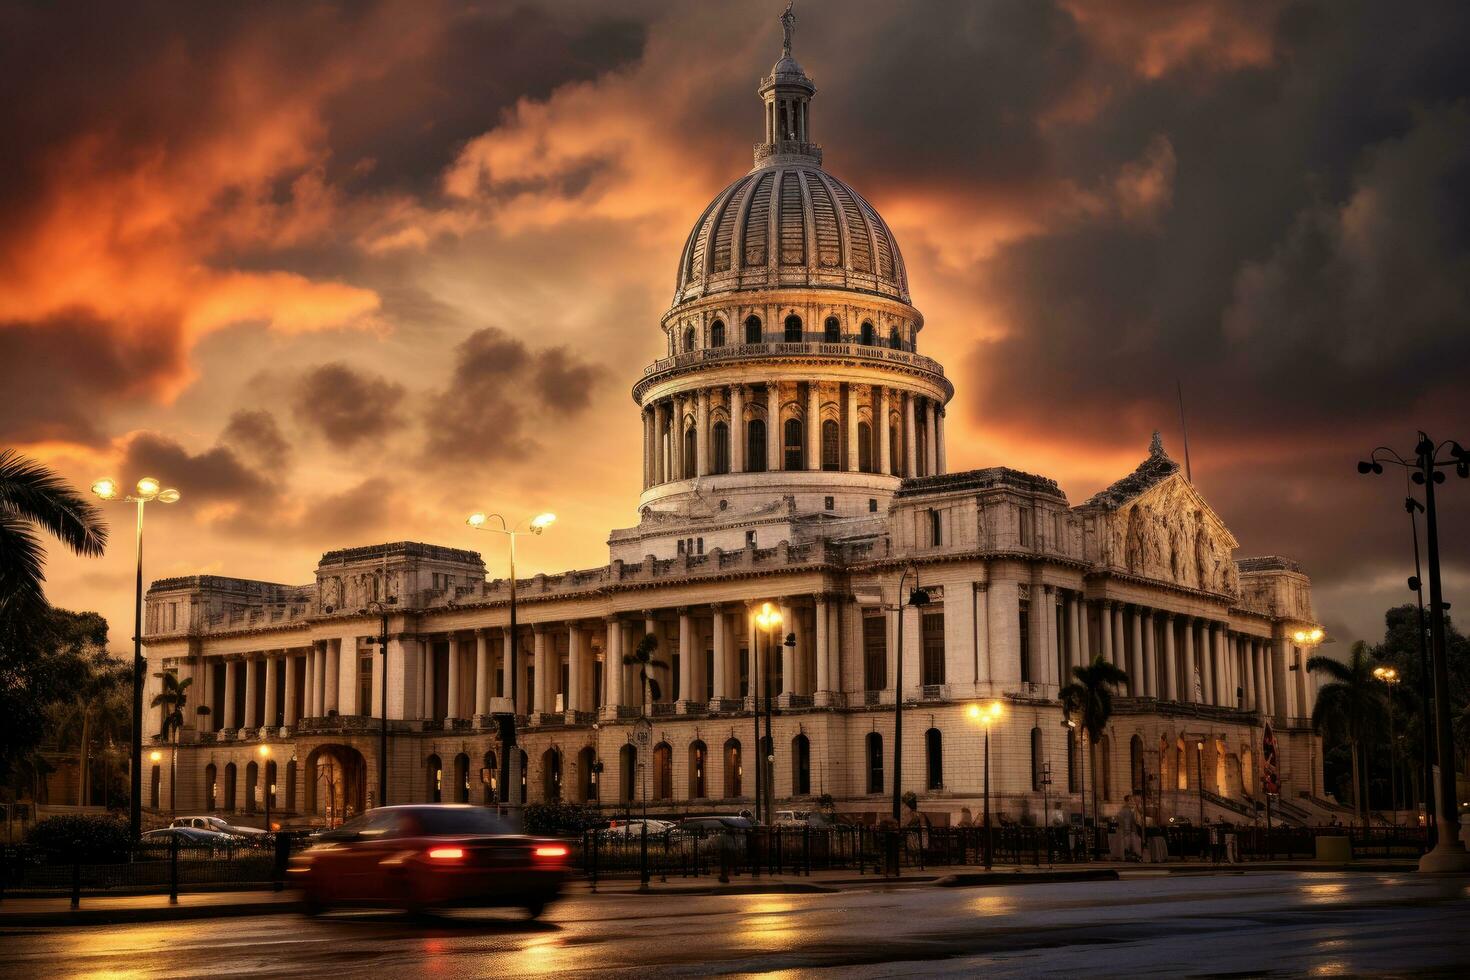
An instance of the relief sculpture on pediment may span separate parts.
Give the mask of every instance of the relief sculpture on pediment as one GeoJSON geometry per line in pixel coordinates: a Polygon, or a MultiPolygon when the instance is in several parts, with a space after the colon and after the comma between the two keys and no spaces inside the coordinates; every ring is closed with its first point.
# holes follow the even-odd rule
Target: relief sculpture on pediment
{"type": "Polygon", "coordinates": [[[1233,543],[1227,532],[1217,526],[1195,496],[1182,486],[1166,484],[1144,499],[1138,499],[1109,517],[1108,540],[1113,553],[1103,559],[1135,575],[1212,592],[1235,592],[1238,588],[1238,579],[1232,556],[1233,543]]]}

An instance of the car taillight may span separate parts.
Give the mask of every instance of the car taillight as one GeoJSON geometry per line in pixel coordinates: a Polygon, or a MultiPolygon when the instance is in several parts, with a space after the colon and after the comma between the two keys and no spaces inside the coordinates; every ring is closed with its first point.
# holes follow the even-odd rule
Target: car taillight
{"type": "Polygon", "coordinates": [[[542,845],[534,848],[533,853],[535,857],[542,858],[557,858],[566,857],[569,852],[568,848],[563,845],[542,845]]]}
{"type": "Polygon", "coordinates": [[[429,858],[437,860],[452,861],[462,860],[465,854],[464,849],[459,847],[437,847],[429,850],[428,854],[429,858]]]}

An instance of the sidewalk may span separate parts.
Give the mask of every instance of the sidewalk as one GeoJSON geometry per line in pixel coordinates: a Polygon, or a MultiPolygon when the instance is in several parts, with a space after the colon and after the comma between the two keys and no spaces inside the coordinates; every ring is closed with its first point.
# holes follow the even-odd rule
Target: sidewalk
{"type": "MultiPolygon", "coordinates": [[[[716,877],[653,879],[645,893],[636,877],[599,880],[594,891],[588,879],[574,878],[567,883],[566,896],[588,899],[645,894],[650,897],[773,894],[819,894],[867,888],[975,887],[1141,879],[1178,875],[1210,875],[1294,872],[1408,872],[1416,869],[1416,862],[1388,860],[1360,860],[1348,865],[1324,864],[1307,861],[1255,862],[1231,865],[1190,862],[1151,864],[1103,862],[1036,867],[999,866],[988,872],[978,865],[906,870],[898,879],[875,874],[859,875],[850,870],[819,871],[809,875],[741,875],[722,885],[716,877]]],[[[133,923],[297,913],[305,908],[295,891],[183,892],[177,905],[170,905],[167,894],[83,896],[78,911],[71,910],[69,897],[6,897],[0,901],[0,928],[133,923]]]]}

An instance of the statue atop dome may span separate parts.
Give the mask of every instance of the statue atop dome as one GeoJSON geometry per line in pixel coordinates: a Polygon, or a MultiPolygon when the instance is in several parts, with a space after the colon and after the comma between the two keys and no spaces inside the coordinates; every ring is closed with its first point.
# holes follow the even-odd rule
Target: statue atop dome
{"type": "Polygon", "coordinates": [[[779,19],[782,25],[783,33],[783,57],[792,57],[792,40],[796,18],[794,11],[794,0],[789,0],[779,19]]]}

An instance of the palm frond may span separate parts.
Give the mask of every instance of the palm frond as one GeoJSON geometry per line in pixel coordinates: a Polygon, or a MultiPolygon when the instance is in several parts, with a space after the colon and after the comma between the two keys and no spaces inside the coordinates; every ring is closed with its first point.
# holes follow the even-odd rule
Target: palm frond
{"type": "Polygon", "coordinates": [[[1306,668],[1309,672],[1318,672],[1326,674],[1334,681],[1341,682],[1350,682],[1353,678],[1353,671],[1350,666],[1334,658],[1320,654],[1311,656],[1307,661],[1306,668]]]}
{"type": "Polygon", "coordinates": [[[19,613],[45,608],[46,602],[43,588],[44,578],[44,551],[40,539],[32,532],[30,524],[0,507],[0,614],[19,613]]]}
{"type": "Polygon", "coordinates": [[[101,555],[105,548],[108,533],[99,510],[49,468],[10,449],[0,450],[0,510],[37,525],[79,555],[92,557],[101,555]]]}

